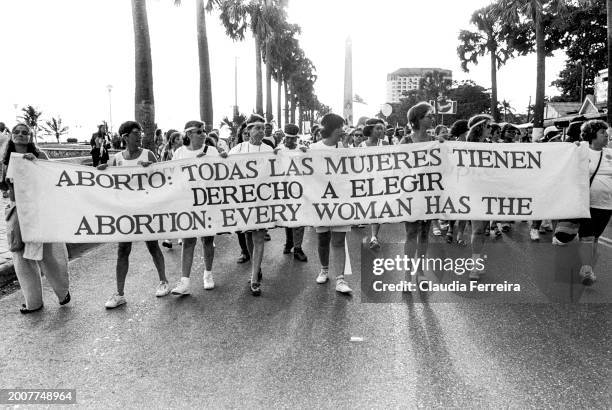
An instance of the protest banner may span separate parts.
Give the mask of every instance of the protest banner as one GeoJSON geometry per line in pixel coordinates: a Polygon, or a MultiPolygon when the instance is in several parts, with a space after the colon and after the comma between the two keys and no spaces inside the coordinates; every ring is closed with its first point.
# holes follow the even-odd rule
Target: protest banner
{"type": "Polygon", "coordinates": [[[24,240],[39,242],[106,242],[180,238],[275,227],[330,226],[396,222],[441,218],[455,220],[527,220],[580,218],[589,216],[588,147],[571,144],[496,144],[453,142],[429,142],[367,149],[339,149],[234,155],[227,158],[208,157],[159,163],[144,167],[110,167],[103,171],[66,163],[24,160],[14,153],[8,173],[14,179],[17,206],[24,240]]]}

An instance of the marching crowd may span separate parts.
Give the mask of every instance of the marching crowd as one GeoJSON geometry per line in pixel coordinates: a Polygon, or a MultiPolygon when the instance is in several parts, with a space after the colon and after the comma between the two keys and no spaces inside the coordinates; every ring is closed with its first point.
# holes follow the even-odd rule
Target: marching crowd
{"type": "MultiPolygon", "coordinates": [[[[188,121],[181,132],[171,129],[163,135],[160,129],[156,134],[156,153],[142,148],[142,126],[134,121],[126,121],[119,128],[122,150],[110,157],[103,129],[92,136],[92,156],[95,150],[94,165],[101,170],[111,167],[132,166],[148,166],[153,162],[210,156],[223,158],[239,153],[279,152],[279,150],[366,149],[377,146],[451,140],[456,141],[502,143],[529,142],[529,135],[522,136],[520,128],[511,124],[496,124],[488,114],[475,115],[468,120],[458,120],[449,128],[435,124],[434,108],[424,101],[408,110],[408,124],[405,128],[388,125],[381,119],[373,117],[358,127],[347,126],[345,119],[333,113],[325,115],[318,125],[313,125],[309,136],[299,136],[299,126],[287,123],[283,130],[276,130],[259,115],[253,115],[227,140],[219,138],[219,130],[208,130],[202,121],[188,121]]],[[[590,197],[591,219],[563,221],[533,221],[530,230],[531,241],[540,241],[540,233],[554,230],[552,245],[563,246],[578,237],[580,242],[581,261],[580,278],[584,285],[592,285],[596,278],[594,270],[597,260],[598,239],[612,217],[612,149],[608,148],[608,126],[604,121],[582,119],[570,123],[568,129],[546,128],[542,142],[589,143],[590,197]]],[[[7,235],[17,275],[25,300],[21,313],[31,313],[43,308],[41,281],[42,269],[62,305],[70,302],[66,246],[62,244],[23,243],[20,238],[12,178],[4,172],[3,180],[10,199],[7,209],[7,235]]],[[[471,246],[472,258],[480,258],[487,237],[496,238],[512,229],[512,224],[493,221],[462,221],[423,220],[405,223],[405,256],[427,255],[430,231],[434,236],[444,236],[446,242],[471,246]],[[469,242],[464,233],[467,225],[472,225],[469,242]]],[[[352,226],[315,227],[318,241],[317,251],[320,267],[314,281],[325,284],[333,273],[336,291],[348,295],[353,291],[344,277],[345,259],[345,239],[352,226]]],[[[194,253],[198,238],[182,238],[179,242],[181,249],[181,278],[175,286],[170,286],[166,273],[164,257],[158,241],[147,241],[146,245],[158,273],[159,283],[155,292],[156,297],[189,294],[194,253]]],[[[251,263],[250,291],[255,296],[261,295],[262,263],[266,242],[271,239],[266,229],[236,233],[240,254],[237,263],[251,263]]],[[[32,132],[26,124],[17,124],[11,131],[3,161],[4,168],[8,166],[12,152],[21,153],[28,160],[46,159],[46,155],[32,141],[32,132]]],[[[112,309],[126,303],[124,292],[132,243],[122,242],[117,245],[116,292],[106,301],[105,308],[112,309]]],[[[292,254],[299,262],[307,262],[308,258],[302,247],[305,228],[285,228],[284,254],[292,254]]],[[[205,266],[203,276],[204,290],[214,290],[213,264],[215,254],[214,235],[199,238],[203,246],[205,266]]],[[[374,252],[380,248],[379,233],[382,225],[371,224],[369,246],[374,252]]],[[[480,273],[473,270],[469,275],[470,280],[479,281],[480,273]]],[[[416,273],[416,281],[426,281],[423,270],[416,273]]],[[[172,241],[164,240],[162,246],[172,248],[172,241]]]]}

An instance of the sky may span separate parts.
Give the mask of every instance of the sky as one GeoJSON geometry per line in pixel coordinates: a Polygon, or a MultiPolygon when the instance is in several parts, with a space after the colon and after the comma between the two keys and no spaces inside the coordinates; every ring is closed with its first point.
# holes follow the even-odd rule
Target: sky
{"type": "MultiPolygon", "coordinates": [[[[0,0],[0,33],[3,61],[0,65],[0,120],[12,127],[21,108],[29,103],[43,112],[42,119],[60,116],[70,128],[70,136],[83,140],[88,139],[101,121],[106,120],[116,130],[120,123],[134,118],[134,41],[130,0],[0,0]]],[[[347,36],[351,36],[353,47],[353,92],[364,99],[368,105],[355,104],[355,117],[374,115],[385,101],[386,74],[402,67],[437,67],[453,70],[453,80],[471,79],[486,88],[490,87],[490,69],[487,56],[467,73],[462,72],[456,50],[460,29],[474,29],[468,22],[473,11],[488,4],[491,0],[376,0],[289,0],[289,21],[302,27],[300,44],[317,69],[318,80],[315,87],[319,100],[342,114],[345,43],[347,36]]],[[[152,51],[156,120],[160,129],[181,128],[186,121],[199,118],[199,88],[196,28],[195,0],[183,0],[182,6],[175,7],[172,0],[147,0],[152,51]]],[[[234,65],[237,60],[238,80],[238,103],[241,113],[252,113],[255,103],[255,60],[253,39],[249,36],[242,42],[234,42],[226,36],[215,12],[207,16],[215,125],[225,116],[231,116],[234,99],[234,65]]],[[[498,100],[508,100],[518,112],[525,112],[530,97],[535,95],[535,54],[510,60],[498,73],[498,100]]],[[[554,80],[562,68],[565,57],[561,51],[547,59],[546,78],[547,84],[554,80]]],[[[560,94],[555,87],[547,87],[546,95],[560,94]]],[[[275,108],[276,85],[272,85],[275,108]]]]}

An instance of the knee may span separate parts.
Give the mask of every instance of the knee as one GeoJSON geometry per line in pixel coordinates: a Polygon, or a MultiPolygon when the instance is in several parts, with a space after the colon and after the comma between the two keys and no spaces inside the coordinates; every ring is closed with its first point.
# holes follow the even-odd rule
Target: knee
{"type": "Polygon", "coordinates": [[[119,243],[118,246],[118,258],[128,258],[131,252],[131,243],[119,243]]]}
{"type": "Polygon", "coordinates": [[[202,238],[202,241],[205,247],[213,247],[215,237],[213,236],[207,236],[202,238]]]}
{"type": "Polygon", "coordinates": [[[325,246],[329,244],[331,237],[331,232],[322,232],[318,233],[318,245],[321,246],[325,246]]]}
{"type": "Polygon", "coordinates": [[[344,247],[345,241],[345,236],[343,235],[332,235],[331,240],[331,246],[336,247],[334,248],[344,247]]]}

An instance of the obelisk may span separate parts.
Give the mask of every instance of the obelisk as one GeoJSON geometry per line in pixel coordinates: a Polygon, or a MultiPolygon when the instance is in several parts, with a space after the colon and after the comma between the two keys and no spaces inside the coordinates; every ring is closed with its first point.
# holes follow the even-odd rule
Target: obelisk
{"type": "Polygon", "coordinates": [[[350,36],[346,39],[345,60],[344,90],[343,113],[344,118],[348,120],[348,125],[353,126],[353,102],[352,79],[352,42],[350,36]]]}

